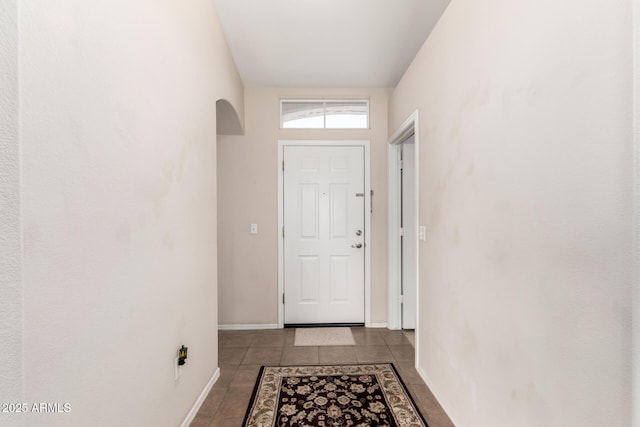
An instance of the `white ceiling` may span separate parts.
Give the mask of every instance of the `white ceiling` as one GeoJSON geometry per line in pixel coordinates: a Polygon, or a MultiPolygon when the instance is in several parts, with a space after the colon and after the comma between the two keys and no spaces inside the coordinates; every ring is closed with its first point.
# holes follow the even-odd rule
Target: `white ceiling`
{"type": "Polygon", "coordinates": [[[239,72],[245,85],[251,87],[394,87],[397,83],[451,0],[215,0],[219,16],[239,72]]]}

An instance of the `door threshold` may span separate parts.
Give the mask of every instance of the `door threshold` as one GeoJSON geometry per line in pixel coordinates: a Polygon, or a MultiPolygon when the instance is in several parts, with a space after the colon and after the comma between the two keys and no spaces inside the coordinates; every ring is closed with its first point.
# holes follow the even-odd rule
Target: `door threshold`
{"type": "Polygon", "coordinates": [[[308,328],[331,327],[364,327],[364,322],[360,323],[290,323],[284,324],[284,328],[308,328]]]}

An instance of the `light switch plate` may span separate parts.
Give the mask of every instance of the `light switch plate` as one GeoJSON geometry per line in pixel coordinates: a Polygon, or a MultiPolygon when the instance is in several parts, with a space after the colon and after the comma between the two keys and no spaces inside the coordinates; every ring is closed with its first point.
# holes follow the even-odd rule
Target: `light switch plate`
{"type": "Polygon", "coordinates": [[[258,228],[257,224],[251,224],[250,227],[250,233],[253,234],[258,234],[258,228]]]}
{"type": "Polygon", "coordinates": [[[419,233],[418,233],[420,242],[421,241],[426,241],[426,227],[424,226],[419,226],[419,233]]]}

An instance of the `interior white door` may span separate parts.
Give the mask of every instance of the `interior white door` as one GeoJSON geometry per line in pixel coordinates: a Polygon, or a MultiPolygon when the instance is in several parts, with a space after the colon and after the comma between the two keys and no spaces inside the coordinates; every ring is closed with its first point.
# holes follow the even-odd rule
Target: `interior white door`
{"type": "Polygon", "coordinates": [[[284,226],[284,290],[285,294],[284,315],[284,324],[345,323],[364,323],[364,312],[365,225],[364,171],[364,147],[358,146],[284,146],[283,198],[284,226]]]}
{"type": "Polygon", "coordinates": [[[416,248],[418,227],[417,226],[415,192],[415,150],[414,137],[412,136],[402,143],[401,150],[402,165],[401,172],[401,218],[403,231],[401,249],[402,253],[401,260],[401,271],[402,279],[401,283],[402,307],[402,329],[416,329],[416,310],[417,304],[416,299],[417,277],[416,273],[417,255],[416,248]]]}

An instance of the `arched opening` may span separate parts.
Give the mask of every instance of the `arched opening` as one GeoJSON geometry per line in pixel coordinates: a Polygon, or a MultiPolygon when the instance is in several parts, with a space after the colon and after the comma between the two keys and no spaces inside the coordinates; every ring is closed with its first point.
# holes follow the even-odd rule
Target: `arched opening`
{"type": "Polygon", "coordinates": [[[233,106],[227,101],[223,99],[218,99],[216,105],[217,135],[243,135],[244,130],[238,115],[233,106]]]}

